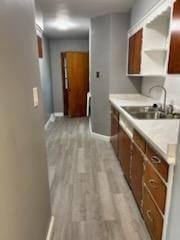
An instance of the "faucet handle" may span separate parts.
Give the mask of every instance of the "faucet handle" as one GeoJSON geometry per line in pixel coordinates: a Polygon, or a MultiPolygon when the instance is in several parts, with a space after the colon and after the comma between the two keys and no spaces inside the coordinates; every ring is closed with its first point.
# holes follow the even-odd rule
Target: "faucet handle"
{"type": "Polygon", "coordinates": [[[154,108],[152,109],[162,110],[162,104],[160,103],[156,103],[155,104],[154,103],[152,107],[154,108]]]}
{"type": "Polygon", "coordinates": [[[174,110],[174,106],[170,104],[166,106],[166,110],[168,114],[173,114],[174,110]]]}

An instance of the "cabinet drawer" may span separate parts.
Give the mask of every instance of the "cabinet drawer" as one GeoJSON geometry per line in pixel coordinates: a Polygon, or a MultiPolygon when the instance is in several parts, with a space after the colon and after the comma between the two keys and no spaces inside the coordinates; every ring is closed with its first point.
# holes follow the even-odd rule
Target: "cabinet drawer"
{"type": "Polygon", "coordinates": [[[140,148],[144,153],[146,149],[146,143],[142,136],[135,130],[134,130],[133,134],[133,138],[138,147],[140,147],[140,148]]]}
{"type": "Polygon", "coordinates": [[[166,194],[166,187],[162,180],[161,179],[157,174],[153,168],[150,163],[147,162],[145,166],[144,181],[149,190],[154,198],[158,206],[162,212],[163,213],[165,212],[166,194]]]}
{"type": "Polygon", "coordinates": [[[145,187],[144,188],[143,205],[143,211],[144,219],[151,235],[153,240],[161,240],[162,236],[163,224],[163,219],[157,208],[152,200],[150,195],[145,187]]]}
{"type": "Polygon", "coordinates": [[[168,181],[168,176],[169,166],[165,161],[153,148],[148,145],[147,144],[146,153],[146,154],[149,159],[153,165],[158,171],[163,178],[167,181],[168,181]]]}

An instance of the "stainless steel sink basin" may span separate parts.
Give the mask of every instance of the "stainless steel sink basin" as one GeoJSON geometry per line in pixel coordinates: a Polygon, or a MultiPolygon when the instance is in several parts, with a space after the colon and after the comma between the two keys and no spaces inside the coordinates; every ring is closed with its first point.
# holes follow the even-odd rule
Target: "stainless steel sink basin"
{"type": "Polygon", "coordinates": [[[156,108],[151,107],[147,106],[138,107],[136,106],[132,106],[128,107],[123,107],[123,109],[127,112],[134,118],[143,120],[150,120],[167,119],[180,119],[180,114],[176,113],[172,114],[166,114],[162,111],[161,111],[156,108]]]}
{"type": "Polygon", "coordinates": [[[138,119],[169,119],[173,118],[173,117],[165,115],[164,113],[157,111],[155,112],[143,112],[131,113],[131,116],[138,119]]]}
{"type": "Polygon", "coordinates": [[[155,109],[151,106],[129,106],[127,107],[123,107],[123,109],[127,111],[129,113],[140,113],[143,112],[141,113],[148,112],[153,112],[157,110],[155,109]]]}

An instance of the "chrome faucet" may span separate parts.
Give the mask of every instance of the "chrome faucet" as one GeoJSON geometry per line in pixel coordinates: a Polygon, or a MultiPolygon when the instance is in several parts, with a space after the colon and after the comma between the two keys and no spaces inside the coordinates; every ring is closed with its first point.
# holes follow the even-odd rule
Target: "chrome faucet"
{"type": "Polygon", "coordinates": [[[167,95],[167,91],[165,87],[159,85],[153,86],[149,91],[150,94],[151,92],[154,88],[161,88],[164,92],[164,97],[163,106],[162,110],[166,113],[166,109],[167,95]]]}

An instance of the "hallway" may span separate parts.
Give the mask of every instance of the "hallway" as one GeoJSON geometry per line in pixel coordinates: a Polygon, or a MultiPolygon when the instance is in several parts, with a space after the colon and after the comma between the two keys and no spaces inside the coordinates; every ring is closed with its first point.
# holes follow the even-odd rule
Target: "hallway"
{"type": "Polygon", "coordinates": [[[55,217],[55,231],[54,240],[121,240],[149,240],[149,236],[140,216],[130,190],[125,181],[119,164],[113,152],[109,143],[98,140],[91,136],[88,129],[88,120],[84,118],[80,119],[76,119],[60,118],[48,128],[47,133],[48,161],[49,176],[51,195],[52,210],[55,217]]]}

